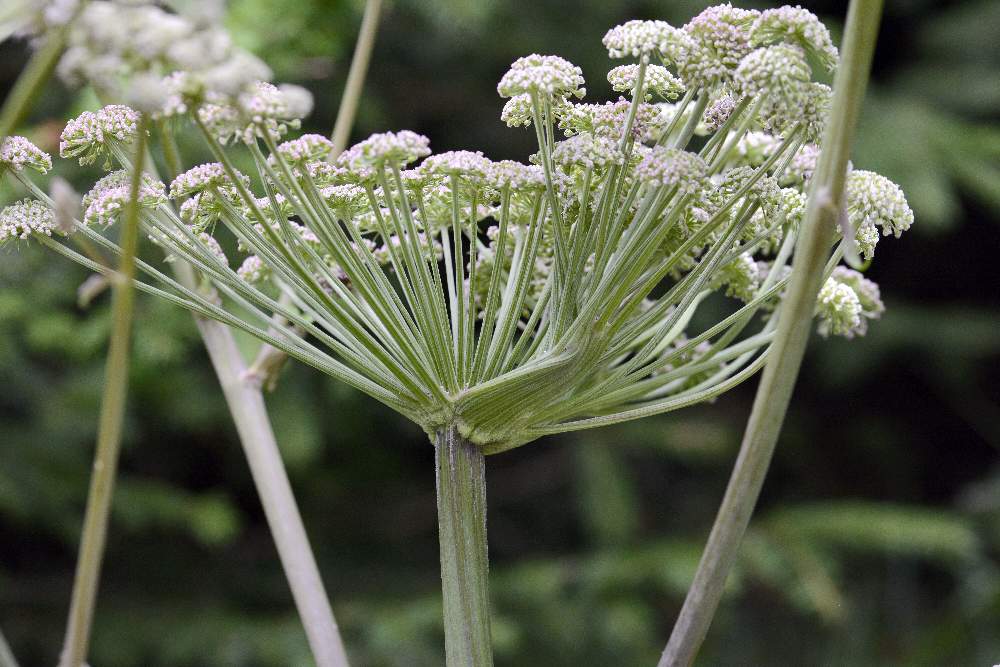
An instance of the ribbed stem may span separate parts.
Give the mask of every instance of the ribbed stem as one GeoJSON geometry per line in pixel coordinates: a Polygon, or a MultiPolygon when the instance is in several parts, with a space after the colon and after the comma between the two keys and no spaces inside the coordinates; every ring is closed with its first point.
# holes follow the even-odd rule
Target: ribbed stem
{"type": "Polygon", "coordinates": [[[460,435],[454,426],[436,433],[435,454],[440,551],[447,667],[487,667],[493,664],[492,656],[488,588],[488,565],[486,516],[485,459],[480,449],[460,435]]]}
{"type": "Polygon", "coordinates": [[[852,0],[848,13],[841,62],[835,78],[832,107],[818,165],[811,184],[808,207],[797,246],[788,293],[781,306],[777,328],[732,476],[694,579],[670,639],[659,663],[660,667],[684,667],[691,665],[710,625],[766,475],[792,393],[811,328],[816,297],[819,290],[844,192],[847,162],[867,82],[882,9],[882,0],[852,0]]]}
{"type": "Polygon", "coordinates": [[[121,242],[122,253],[118,272],[113,277],[112,329],[107,360],[96,447],[75,576],[67,629],[60,663],[62,667],[81,667],[86,661],[110,513],[120,448],[127,392],[130,350],[133,318],[135,258],[138,243],[139,193],[145,148],[147,124],[144,116],[139,124],[135,142],[136,155],[132,171],[129,198],[125,211],[121,242]]]}

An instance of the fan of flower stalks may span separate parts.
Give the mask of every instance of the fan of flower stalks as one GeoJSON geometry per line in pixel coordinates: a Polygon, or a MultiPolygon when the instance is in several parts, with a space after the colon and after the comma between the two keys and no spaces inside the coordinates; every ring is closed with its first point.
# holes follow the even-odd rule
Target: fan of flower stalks
{"type": "MultiPolygon", "coordinates": [[[[227,97],[207,90],[197,76],[178,74],[164,80],[157,103],[144,112],[113,105],[71,120],[62,135],[61,155],[114,168],[84,197],[82,219],[54,212],[52,200],[26,176],[25,166],[46,172],[50,158],[19,136],[3,143],[0,163],[36,196],[0,213],[0,242],[32,237],[83,265],[108,274],[96,256],[121,252],[105,231],[119,220],[130,197],[131,144],[153,117],[170,129],[161,148],[173,154],[169,133],[193,123],[217,161],[180,172],[167,187],[152,173],[143,175],[139,198],[142,229],[152,243],[197,268],[204,289],[187,289],[170,277],[156,260],[139,261],[139,289],[240,329],[377,399],[420,425],[452,457],[464,455],[452,443],[464,443],[481,456],[507,450],[543,436],[650,416],[712,399],[760,370],[773,337],[832,91],[817,80],[832,73],[839,57],[824,25],[804,9],[787,7],[759,12],[724,6],[708,8],[681,29],[660,21],[631,21],[608,32],[603,42],[612,58],[633,60],[610,70],[607,82],[624,97],[606,103],[585,103],[582,70],[558,56],[531,55],[517,60],[499,82],[503,122],[535,132],[539,149],[525,163],[491,160],[478,151],[431,152],[428,138],[407,130],[374,135],[336,156],[327,138],[309,134],[285,140],[300,121],[295,96],[262,82],[227,97]],[[699,310],[711,301],[710,313],[726,312],[712,321],[699,310]],[[248,174],[234,164],[254,165],[248,174]]],[[[900,235],[913,221],[899,187],[871,171],[851,171],[844,216],[817,307],[821,334],[860,335],[883,310],[877,285],[838,262],[845,255],[870,260],[880,235],[900,235]]],[[[446,505],[451,492],[439,472],[439,490],[446,505]]],[[[481,488],[471,494],[473,505],[485,503],[481,488]]]]}

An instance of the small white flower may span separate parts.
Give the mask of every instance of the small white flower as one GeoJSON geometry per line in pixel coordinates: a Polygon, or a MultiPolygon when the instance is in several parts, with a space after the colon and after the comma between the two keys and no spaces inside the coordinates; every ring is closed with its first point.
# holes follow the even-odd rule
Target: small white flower
{"type": "Polygon", "coordinates": [[[429,174],[445,176],[461,176],[475,182],[482,182],[492,170],[492,162],[479,151],[463,151],[450,151],[429,156],[419,165],[418,170],[429,174]]]}
{"type": "Polygon", "coordinates": [[[816,311],[820,321],[818,328],[819,333],[824,337],[830,334],[844,336],[849,338],[854,336],[863,325],[861,303],[855,291],[849,286],[831,277],[823,285],[818,295],[816,311]]]}
{"type": "MultiPolygon", "coordinates": [[[[278,152],[284,160],[294,165],[298,165],[308,162],[317,162],[326,160],[333,149],[333,144],[326,136],[315,134],[305,134],[296,139],[284,142],[277,147],[278,152]]],[[[269,162],[274,162],[269,157],[269,162]]]]}
{"type": "Polygon", "coordinates": [[[492,164],[488,178],[489,184],[499,190],[508,187],[517,191],[527,191],[544,189],[546,184],[543,168],[537,165],[526,165],[515,161],[503,160],[492,164]]]}

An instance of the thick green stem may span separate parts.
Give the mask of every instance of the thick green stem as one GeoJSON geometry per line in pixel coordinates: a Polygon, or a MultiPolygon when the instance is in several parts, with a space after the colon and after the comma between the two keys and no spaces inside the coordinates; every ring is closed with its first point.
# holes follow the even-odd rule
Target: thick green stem
{"type": "Polygon", "coordinates": [[[488,587],[488,565],[486,519],[485,461],[481,450],[459,434],[457,428],[451,426],[436,433],[435,450],[438,515],[447,667],[485,667],[493,664],[492,657],[488,587]]]}
{"type": "Polygon", "coordinates": [[[63,653],[60,667],[82,667],[86,661],[97,590],[99,581],[119,455],[127,391],[130,345],[133,319],[135,259],[139,235],[139,192],[146,139],[147,125],[144,117],[140,122],[135,142],[136,156],[133,165],[129,199],[125,212],[121,243],[122,252],[119,270],[113,277],[112,329],[106,368],[105,381],[95,454],[63,653]]]}
{"type": "Polygon", "coordinates": [[[820,287],[844,192],[847,162],[867,82],[882,9],[882,0],[852,0],[848,13],[841,61],[835,80],[831,113],[824,137],[821,156],[811,184],[808,207],[797,246],[788,293],[781,306],[778,326],[730,481],[693,582],[660,663],[660,667],[685,667],[692,663],[707,632],[763,483],[793,390],[811,327],[816,297],[820,287]]]}

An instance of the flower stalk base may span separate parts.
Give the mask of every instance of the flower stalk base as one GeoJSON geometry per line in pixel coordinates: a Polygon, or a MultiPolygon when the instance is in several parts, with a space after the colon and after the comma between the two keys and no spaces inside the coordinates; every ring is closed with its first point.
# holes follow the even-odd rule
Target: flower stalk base
{"type": "Polygon", "coordinates": [[[435,457],[440,551],[447,667],[483,667],[492,665],[488,586],[488,565],[486,521],[485,459],[481,450],[459,434],[457,427],[448,427],[438,431],[435,436],[435,457]]]}

